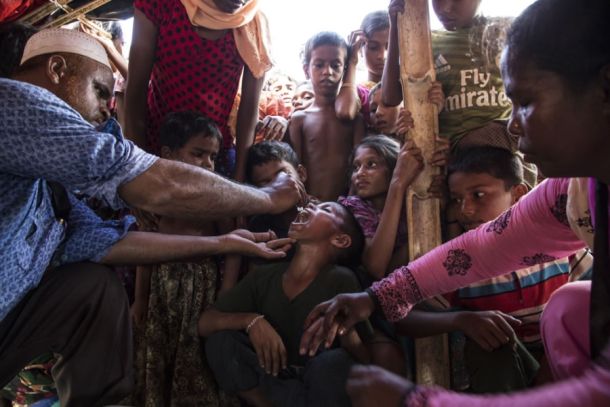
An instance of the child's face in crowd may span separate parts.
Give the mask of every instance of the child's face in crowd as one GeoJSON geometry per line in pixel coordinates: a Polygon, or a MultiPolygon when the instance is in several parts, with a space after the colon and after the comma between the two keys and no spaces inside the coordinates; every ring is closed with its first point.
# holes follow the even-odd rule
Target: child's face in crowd
{"type": "Polygon", "coordinates": [[[310,62],[304,68],[307,78],[311,80],[315,95],[319,95],[332,96],[336,95],[344,73],[347,54],[347,50],[342,47],[331,45],[322,45],[312,50],[310,62]]]}
{"type": "Polygon", "coordinates": [[[313,89],[310,84],[303,84],[297,88],[292,98],[291,103],[293,108],[293,112],[307,109],[313,102],[314,96],[313,89]]]}
{"type": "Polygon", "coordinates": [[[480,4],[482,0],[433,0],[432,2],[434,10],[438,18],[446,29],[450,31],[455,31],[456,29],[468,27],[470,26],[480,4]]]}
{"type": "Polygon", "coordinates": [[[525,191],[523,184],[518,188],[516,186],[506,189],[504,180],[496,178],[489,174],[485,173],[473,173],[455,172],[450,175],[448,179],[449,189],[451,198],[458,206],[458,213],[457,220],[461,227],[466,231],[474,229],[483,223],[487,222],[496,218],[514,204],[525,191]]]}
{"type": "Polygon", "coordinates": [[[272,183],[281,172],[284,172],[304,182],[304,168],[300,165],[298,170],[290,163],[284,160],[271,160],[263,164],[254,166],[253,165],[250,177],[253,185],[260,188],[265,187],[272,183]]]}
{"type": "Polygon", "coordinates": [[[338,234],[342,234],[341,228],[345,220],[348,215],[345,208],[337,202],[324,202],[317,204],[309,204],[298,213],[295,219],[291,224],[288,232],[288,236],[300,241],[308,241],[321,242],[338,234]]]}
{"type": "MultiPolygon", "coordinates": [[[[213,171],[214,171],[214,164],[220,148],[219,142],[217,138],[208,136],[203,134],[199,134],[190,138],[184,146],[180,148],[165,154],[166,158],[182,162],[193,165],[213,171]]],[[[163,147],[162,151],[167,147],[163,147]]]]}
{"type": "Polygon", "coordinates": [[[369,105],[370,110],[371,128],[380,134],[391,135],[395,133],[396,131],[397,120],[399,112],[399,106],[389,107],[383,104],[381,98],[382,94],[380,90],[375,91],[369,105]]]}
{"type": "Polygon", "coordinates": [[[382,30],[373,32],[370,37],[368,37],[364,46],[364,53],[366,65],[369,72],[376,76],[380,77],[382,76],[385,62],[388,45],[389,35],[389,29],[382,30]]]}
{"type": "Polygon", "coordinates": [[[284,105],[288,107],[291,106],[293,97],[295,93],[296,84],[287,77],[282,75],[276,78],[276,80],[271,83],[269,90],[278,96],[283,101],[284,105]]]}
{"type": "Polygon", "coordinates": [[[390,171],[385,161],[374,149],[367,147],[360,147],[355,151],[352,167],[351,183],[355,194],[364,199],[372,200],[376,198],[380,198],[385,199],[389,187],[390,177],[390,171]]]}

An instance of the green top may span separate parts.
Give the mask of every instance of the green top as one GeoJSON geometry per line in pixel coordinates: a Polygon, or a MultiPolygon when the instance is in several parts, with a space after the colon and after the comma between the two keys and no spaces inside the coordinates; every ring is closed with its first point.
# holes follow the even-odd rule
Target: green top
{"type": "MultiPolygon", "coordinates": [[[[437,31],[432,33],[432,44],[437,81],[441,82],[446,97],[444,110],[439,114],[439,130],[441,136],[449,138],[453,145],[462,137],[469,132],[482,127],[490,121],[500,119],[509,119],[512,105],[506,95],[499,68],[499,51],[497,45],[489,57],[490,63],[485,62],[480,44],[482,35],[478,33],[481,26],[470,29],[459,29],[455,31],[437,31]],[[471,37],[479,40],[472,40],[471,46],[471,37]]],[[[497,37],[492,40],[497,42],[497,37]]]]}
{"type": "Polygon", "coordinates": [[[224,295],[216,302],[215,307],[218,311],[231,313],[246,312],[252,312],[264,315],[266,320],[274,327],[282,339],[287,351],[289,365],[305,365],[305,358],[298,354],[300,341],[303,331],[304,322],[308,314],[316,305],[331,298],[340,293],[357,292],[362,290],[353,272],[346,268],[339,266],[330,266],[319,273],[307,288],[290,301],[284,293],[282,285],[282,276],[290,264],[285,262],[268,264],[257,267],[246,275],[236,286],[224,295]]]}

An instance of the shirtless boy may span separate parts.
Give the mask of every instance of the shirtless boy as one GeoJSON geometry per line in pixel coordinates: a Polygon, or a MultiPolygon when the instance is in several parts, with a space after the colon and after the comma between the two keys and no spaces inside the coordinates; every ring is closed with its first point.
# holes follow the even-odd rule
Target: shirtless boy
{"type": "Polygon", "coordinates": [[[308,177],[306,187],[309,193],[323,201],[334,201],[341,195],[347,193],[348,158],[354,146],[364,137],[365,129],[363,118],[358,114],[354,120],[339,120],[335,110],[335,101],[341,86],[356,86],[342,81],[348,59],[348,45],[338,34],[330,32],[320,32],[308,40],[303,53],[303,68],[308,79],[310,79],[314,90],[314,102],[308,109],[293,113],[289,127],[290,141],[300,161],[308,170],[308,177]]]}

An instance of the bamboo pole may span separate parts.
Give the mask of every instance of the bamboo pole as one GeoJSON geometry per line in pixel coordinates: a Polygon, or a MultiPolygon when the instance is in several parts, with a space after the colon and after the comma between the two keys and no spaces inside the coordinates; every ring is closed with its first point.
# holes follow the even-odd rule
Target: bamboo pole
{"type": "Polygon", "coordinates": [[[38,7],[29,13],[21,17],[18,21],[21,22],[33,25],[37,23],[45,18],[50,14],[56,10],[59,6],[63,6],[71,2],[73,0],[56,0],[54,1],[50,1],[47,3],[38,7]]]}
{"type": "MultiPolygon", "coordinates": [[[[77,19],[81,20],[85,18],[84,15],[109,2],[111,0],[93,0],[88,3],[76,9],[71,10],[64,15],[46,24],[41,27],[42,29],[49,28],[60,27],[73,21],[77,19]]],[[[58,8],[67,9],[67,7],[58,4],[58,8]]]]}
{"type": "MultiPolygon", "coordinates": [[[[428,92],[435,77],[429,23],[428,0],[406,0],[405,13],[398,13],[400,60],[400,73],[405,108],[411,112],[415,125],[408,135],[422,150],[425,160],[430,159],[435,149],[436,137],[438,133],[438,114],[437,107],[428,101],[428,92]]],[[[440,204],[438,199],[428,197],[427,190],[433,177],[439,170],[426,163],[423,172],[407,191],[406,202],[410,260],[415,259],[442,243],[441,228],[440,204]]],[[[421,384],[434,384],[449,387],[450,368],[449,363],[447,334],[415,340],[416,381],[421,384]]]]}

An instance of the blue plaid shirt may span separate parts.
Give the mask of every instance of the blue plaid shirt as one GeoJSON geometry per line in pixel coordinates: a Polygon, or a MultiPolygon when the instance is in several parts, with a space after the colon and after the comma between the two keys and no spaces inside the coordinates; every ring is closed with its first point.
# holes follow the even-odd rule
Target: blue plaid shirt
{"type": "Polygon", "coordinates": [[[56,181],[64,185],[68,191],[75,191],[102,200],[114,208],[122,207],[123,203],[117,193],[117,188],[148,169],[158,158],[146,153],[124,139],[120,133],[115,135],[98,131],[69,106],[47,90],[26,83],[5,79],[0,79],[0,213],[0,321],[22,299],[27,292],[37,286],[48,266],[86,260],[96,261],[102,258],[113,244],[123,237],[131,221],[103,222],[85,205],[79,202],[70,194],[73,208],[65,225],[57,221],[53,211],[51,196],[46,180],[56,181]]]}

